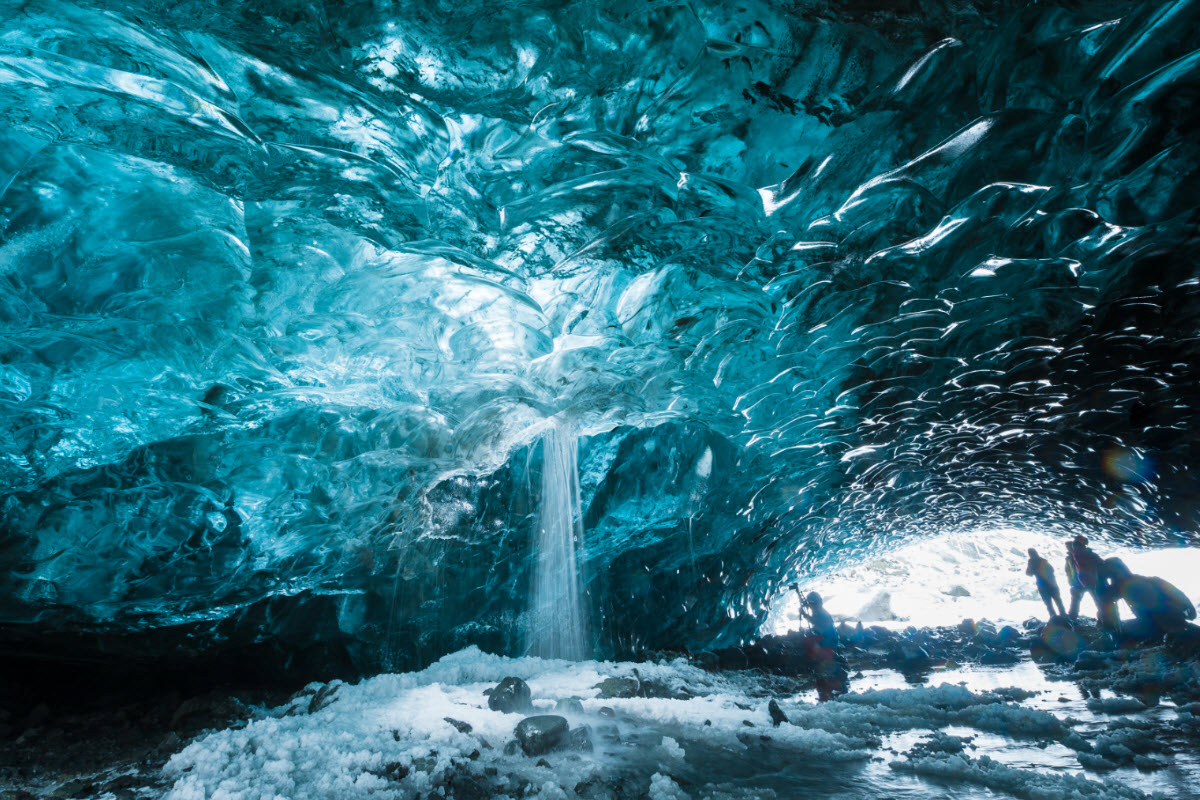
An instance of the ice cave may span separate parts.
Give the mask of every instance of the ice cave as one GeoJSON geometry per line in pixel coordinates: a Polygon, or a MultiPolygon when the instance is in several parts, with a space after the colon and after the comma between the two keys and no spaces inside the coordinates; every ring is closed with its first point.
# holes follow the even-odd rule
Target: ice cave
{"type": "Polygon", "coordinates": [[[1200,798],[1200,388],[1200,0],[410,0],[0,0],[0,800],[628,800],[1200,798]]]}

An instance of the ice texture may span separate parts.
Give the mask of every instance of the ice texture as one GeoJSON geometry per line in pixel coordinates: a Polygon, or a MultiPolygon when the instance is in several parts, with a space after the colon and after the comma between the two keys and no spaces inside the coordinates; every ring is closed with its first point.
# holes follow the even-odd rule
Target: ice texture
{"type": "MultiPolygon", "coordinates": [[[[984,797],[971,791],[975,785],[1027,800],[1070,798],[1097,800],[1142,800],[1149,795],[1112,776],[1101,782],[1050,758],[1021,763],[1012,754],[972,755],[972,737],[939,732],[949,713],[975,708],[1008,709],[1009,717],[1039,720],[1053,715],[1019,705],[1024,695],[1009,697],[947,685],[872,692],[818,704],[812,698],[786,697],[790,722],[771,728],[761,677],[751,673],[707,673],[681,660],[657,663],[574,662],[492,656],[470,648],[445,657],[421,672],[378,676],[356,685],[314,685],[287,705],[262,711],[246,725],[201,736],[172,757],[164,769],[171,786],[165,800],[340,797],[402,800],[433,795],[508,798],[535,796],[549,798],[651,797],[655,800],[728,800],[818,796],[852,799],[887,796],[984,797]],[[571,728],[590,726],[596,746],[592,751],[557,750],[533,759],[508,746],[521,715],[489,710],[483,691],[510,674],[529,681],[536,715],[564,700],[578,697],[580,711],[566,712],[571,728]],[[597,689],[601,678],[637,675],[673,692],[686,687],[690,696],[601,698],[597,689]],[[867,731],[899,733],[918,739],[887,766],[875,767],[883,740],[867,731]],[[929,785],[907,779],[908,774],[937,779],[929,785]],[[308,712],[321,691],[328,702],[308,712]]],[[[1003,731],[1006,740],[1026,737],[1039,724],[1003,731]]],[[[1063,739],[1075,723],[1063,719],[1053,735],[1063,739]]]]}
{"type": "Polygon", "coordinates": [[[1148,795],[1118,783],[1096,781],[1075,775],[1048,775],[1016,769],[997,762],[985,755],[977,759],[957,754],[935,754],[904,761],[892,762],[893,769],[948,781],[977,784],[1025,800],[1144,800],[1148,795]]]}
{"type": "Polygon", "coordinates": [[[301,642],[360,669],[423,663],[469,643],[513,651],[526,628],[544,432],[559,424],[577,433],[587,556],[582,578],[600,652],[634,652],[651,645],[723,646],[754,632],[779,585],[912,537],[1002,525],[1180,545],[1197,526],[1198,242],[1196,2],[1123,2],[874,4],[488,2],[316,5],[289,0],[142,2],[32,0],[0,18],[0,615],[7,641],[41,642],[46,632],[174,631],[167,642],[301,642]]]}

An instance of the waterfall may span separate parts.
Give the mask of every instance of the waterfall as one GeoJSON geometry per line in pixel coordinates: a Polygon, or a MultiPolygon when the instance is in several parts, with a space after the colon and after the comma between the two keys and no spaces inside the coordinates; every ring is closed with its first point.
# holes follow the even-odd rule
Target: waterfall
{"type": "Polygon", "coordinates": [[[576,438],[558,427],[549,430],[543,437],[543,458],[541,508],[538,523],[536,562],[532,601],[531,625],[528,634],[528,653],[541,657],[580,660],[590,658],[590,652],[579,570],[583,541],[583,530],[578,475],[576,438]]]}

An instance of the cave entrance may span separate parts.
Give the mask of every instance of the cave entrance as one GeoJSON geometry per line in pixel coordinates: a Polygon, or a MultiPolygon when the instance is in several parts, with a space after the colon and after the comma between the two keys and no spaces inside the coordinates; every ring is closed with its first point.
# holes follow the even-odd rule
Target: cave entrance
{"type": "MultiPolygon", "coordinates": [[[[835,620],[896,629],[955,625],[967,618],[1016,625],[1032,617],[1045,618],[1045,611],[1032,578],[1025,575],[1028,548],[1033,547],[1052,564],[1065,601],[1069,595],[1064,569],[1066,534],[1005,528],[940,535],[906,543],[863,560],[799,581],[801,592],[819,591],[835,620]]],[[[1165,577],[1191,598],[1200,597],[1200,548],[1147,549],[1113,545],[1093,539],[1092,546],[1102,557],[1118,556],[1137,574],[1165,577]]],[[[760,632],[782,634],[797,628],[798,600],[796,593],[788,590],[777,597],[760,632]]],[[[1084,597],[1080,614],[1095,615],[1095,607],[1090,597],[1084,597]]]]}

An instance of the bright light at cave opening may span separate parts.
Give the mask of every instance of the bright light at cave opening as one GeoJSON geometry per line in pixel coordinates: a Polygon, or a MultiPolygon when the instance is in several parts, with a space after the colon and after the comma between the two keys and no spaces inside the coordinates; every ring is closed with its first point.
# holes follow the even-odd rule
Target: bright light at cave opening
{"type": "MultiPolygon", "coordinates": [[[[1033,547],[1053,565],[1065,604],[1070,602],[1064,569],[1066,536],[1011,529],[942,535],[913,542],[856,564],[800,583],[801,592],[818,591],[836,620],[897,628],[954,625],[967,618],[1002,623],[1019,623],[1033,616],[1045,620],[1046,610],[1038,596],[1033,578],[1025,575],[1028,548],[1033,547]]],[[[1101,557],[1119,556],[1135,573],[1162,577],[1176,585],[1195,602],[1200,601],[1200,548],[1175,548],[1148,550],[1109,546],[1093,540],[1092,546],[1101,557]]],[[[797,629],[798,599],[795,592],[789,591],[775,598],[762,632],[781,634],[797,629]]],[[[1096,610],[1090,598],[1084,598],[1080,614],[1094,616],[1096,610]]],[[[1122,605],[1123,616],[1129,617],[1129,610],[1122,605]]]]}

